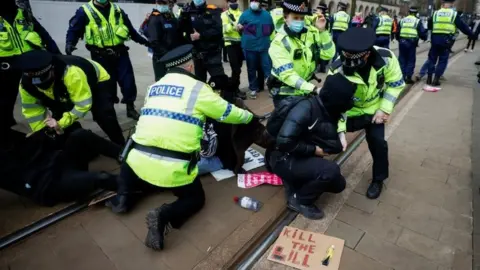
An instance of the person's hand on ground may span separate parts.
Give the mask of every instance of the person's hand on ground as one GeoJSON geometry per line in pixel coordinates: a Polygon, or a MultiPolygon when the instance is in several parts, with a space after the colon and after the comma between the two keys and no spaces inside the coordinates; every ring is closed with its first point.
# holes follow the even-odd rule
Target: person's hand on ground
{"type": "Polygon", "coordinates": [[[389,119],[389,114],[386,113],[379,109],[379,111],[378,109],[373,117],[372,122],[372,123],[379,124],[387,123],[389,119]]]}
{"type": "Polygon", "coordinates": [[[340,132],[338,135],[341,143],[342,145],[342,151],[345,151],[347,148],[348,144],[346,138],[345,132],[340,132]]]}

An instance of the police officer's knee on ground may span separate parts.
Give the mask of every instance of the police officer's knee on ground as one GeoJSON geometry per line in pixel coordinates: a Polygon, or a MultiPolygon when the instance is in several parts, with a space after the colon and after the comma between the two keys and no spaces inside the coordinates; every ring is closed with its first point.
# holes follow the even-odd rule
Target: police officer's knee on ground
{"type": "Polygon", "coordinates": [[[351,28],[339,36],[338,42],[340,58],[332,63],[329,74],[341,73],[350,81],[356,85],[356,89],[354,97],[354,107],[346,113],[346,118],[341,119],[339,123],[339,135],[345,149],[347,144],[345,137],[345,131],[351,132],[363,129],[366,131],[366,139],[373,158],[373,178],[367,192],[367,197],[373,199],[379,196],[383,187],[383,181],[388,178],[388,146],[385,140],[385,125],[393,111],[396,102],[405,85],[398,61],[392,51],[374,46],[375,38],[375,32],[370,28],[351,28]]]}
{"type": "Polygon", "coordinates": [[[118,196],[106,203],[115,212],[119,213],[128,211],[133,206],[132,193],[144,186],[170,189],[178,199],[174,203],[164,205],[149,212],[147,216],[148,232],[145,245],[155,250],[164,249],[164,238],[170,227],[178,228],[203,207],[205,198],[204,192],[198,174],[197,164],[201,147],[202,128],[207,116],[222,122],[234,124],[245,124],[251,122],[253,117],[252,113],[238,108],[230,104],[214,93],[210,87],[193,74],[194,66],[192,59],[192,45],[184,45],[173,50],[166,54],[161,60],[168,69],[167,74],[149,89],[133,139],[132,147],[126,157],[126,162],[122,165],[119,180],[118,196]]]}
{"type": "Polygon", "coordinates": [[[268,155],[268,162],[272,171],[283,179],[285,185],[289,192],[287,206],[291,209],[300,213],[310,219],[321,219],[325,214],[314,203],[323,192],[339,193],[344,190],[346,183],[345,179],[341,174],[339,165],[331,160],[323,159],[327,155],[340,153],[343,149],[341,142],[337,134],[337,124],[343,112],[352,108],[355,85],[339,73],[328,77],[318,96],[314,95],[303,98],[289,110],[277,115],[268,122],[267,130],[276,140],[276,148],[268,155]]]}

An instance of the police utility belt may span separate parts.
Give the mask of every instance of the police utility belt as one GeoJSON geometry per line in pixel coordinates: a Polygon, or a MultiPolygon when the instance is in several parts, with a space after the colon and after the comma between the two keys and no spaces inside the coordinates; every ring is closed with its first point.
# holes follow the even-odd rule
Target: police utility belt
{"type": "Polygon", "coordinates": [[[121,162],[125,161],[127,156],[131,149],[135,149],[139,151],[159,156],[166,157],[174,159],[183,160],[188,162],[187,172],[190,176],[190,174],[196,166],[200,158],[199,152],[189,153],[185,153],[166,149],[150,146],[145,146],[134,142],[130,137],[119,159],[121,162]]]}
{"type": "Polygon", "coordinates": [[[106,48],[101,48],[93,46],[87,46],[87,49],[93,54],[98,55],[104,57],[118,57],[124,54],[129,51],[129,47],[122,45],[119,46],[106,48]]]}

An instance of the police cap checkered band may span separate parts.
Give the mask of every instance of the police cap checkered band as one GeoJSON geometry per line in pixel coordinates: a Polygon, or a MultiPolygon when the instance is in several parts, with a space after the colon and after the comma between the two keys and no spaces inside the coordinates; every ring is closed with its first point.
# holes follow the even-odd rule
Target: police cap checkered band
{"type": "Polygon", "coordinates": [[[185,56],[178,59],[174,60],[171,62],[169,62],[165,63],[166,68],[169,68],[181,65],[182,64],[187,62],[193,58],[193,57],[192,53],[190,53],[185,56]]]}
{"type": "Polygon", "coordinates": [[[37,77],[42,75],[48,72],[52,67],[52,65],[48,65],[48,66],[40,70],[36,71],[29,71],[25,72],[26,75],[30,77],[37,77]]]}
{"type": "Polygon", "coordinates": [[[297,5],[286,2],[283,2],[283,6],[289,10],[295,13],[308,13],[309,11],[308,7],[304,4],[302,2],[302,5],[297,5]]]}
{"type": "Polygon", "coordinates": [[[366,51],[358,53],[351,53],[344,51],[342,51],[342,55],[347,59],[354,60],[359,59],[365,56],[370,51],[366,51]]]}

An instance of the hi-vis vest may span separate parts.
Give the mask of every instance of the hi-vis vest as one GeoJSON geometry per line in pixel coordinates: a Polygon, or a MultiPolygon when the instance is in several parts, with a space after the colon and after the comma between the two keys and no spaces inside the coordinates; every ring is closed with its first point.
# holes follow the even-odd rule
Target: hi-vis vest
{"type": "Polygon", "coordinates": [[[400,37],[403,38],[411,38],[415,39],[418,38],[418,29],[417,31],[418,24],[420,20],[414,16],[413,15],[409,15],[401,20],[400,23],[401,28],[400,33],[400,37]]]}
{"type": "Polygon", "coordinates": [[[435,12],[433,16],[433,28],[432,33],[435,34],[455,34],[456,28],[455,23],[455,19],[457,15],[457,12],[451,9],[441,8],[440,10],[436,11],[435,12]]]}
{"type": "Polygon", "coordinates": [[[277,33],[270,46],[269,51],[270,58],[272,59],[272,76],[279,80],[283,85],[278,88],[271,89],[273,95],[305,95],[310,93],[314,90],[315,85],[309,82],[313,75],[316,67],[320,60],[331,60],[335,54],[335,46],[333,46],[331,35],[326,31],[320,32],[313,26],[307,26],[298,38],[288,35],[283,29],[277,33]]]}
{"type": "Polygon", "coordinates": [[[340,11],[336,13],[335,13],[333,17],[333,23],[332,30],[339,31],[346,31],[350,22],[350,15],[349,15],[344,11],[340,11]]]}
{"type": "Polygon", "coordinates": [[[236,26],[240,17],[242,13],[239,9],[235,10],[231,9],[227,9],[229,10],[225,11],[221,14],[223,33],[223,37],[225,44],[225,46],[228,46],[232,44],[232,42],[237,42],[238,44],[241,40],[241,36],[240,33],[236,30],[236,26]]]}
{"type": "Polygon", "coordinates": [[[275,29],[277,32],[280,30],[285,22],[283,14],[283,8],[279,7],[272,10],[270,12],[271,15],[274,23],[275,29]]]}
{"type": "MultiPolygon", "coordinates": [[[[206,117],[222,122],[234,124],[249,123],[254,115],[230,104],[214,93],[210,86],[187,75],[182,71],[171,70],[163,77],[150,87],[146,95],[144,106],[141,110],[141,116],[137,124],[135,133],[132,138],[137,144],[154,147],[184,153],[199,153],[201,148],[201,141],[203,134],[203,127],[206,117]]],[[[164,187],[176,187],[191,184],[199,172],[197,166],[188,174],[188,161],[148,153],[132,148],[127,157],[127,162],[139,178],[153,185],[164,187]]]]}
{"type": "Polygon", "coordinates": [[[387,15],[383,15],[379,16],[379,23],[376,30],[376,34],[379,35],[390,35],[392,31],[393,23],[393,22],[392,18],[387,15]]]}
{"type": "Polygon", "coordinates": [[[28,22],[25,17],[23,9],[18,9],[18,11],[14,21],[13,26],[9,24],[6,20],[0,17],[0,57],[8,57],[21,54],[30,51],[34,49],[41,49],[44,47],[40,36],[38,33],[34,32],[34,27],[32,22],[28,22]]]}
{"type": "Polygon", "coordinates": [[[88,24],[85,31],[85,40],[86,44],[98,47],[100,48],[116,46],[122,44],[130,38],[129,30],[124,24],[121,9],[115,4],[111,3],[110,12],[108,20],[98,11],[91,0],[89,3],[82,6],[83,9],[89,20],[88,24]]]}

